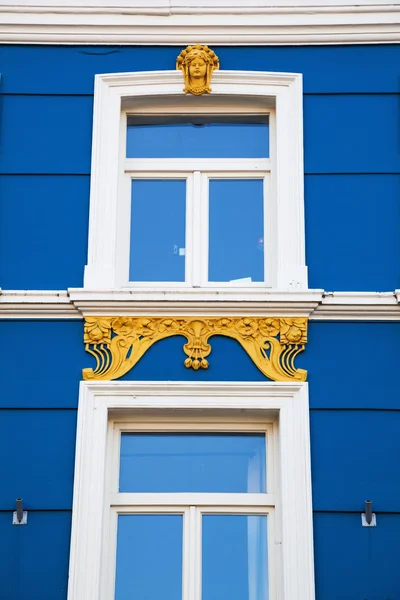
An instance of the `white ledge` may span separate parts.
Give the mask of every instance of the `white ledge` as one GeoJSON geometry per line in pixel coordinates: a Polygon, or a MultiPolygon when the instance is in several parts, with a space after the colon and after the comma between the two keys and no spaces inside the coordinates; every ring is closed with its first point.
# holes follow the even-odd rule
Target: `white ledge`
{"type": "Polygon", "coordinates": [[[54,319],[61,319],[82,318],[82,316],[72,302],[67,291],[8,290],[0,291],[0,319],[45,319],[49,318],[54,319]]]}
{"type": "Polygon", "coordinates": [[[344,0],[325,2],[321,0],[309,0],[301,6],[293,0],[201,0],[95,0],[43,0],[39,3],[33,0],[19,0],[18,4],[8,1],[0,0],[0,42],[20,44],[120,44],[183,45],[200,41],[209,44],[239,45],[322,44],[339,44],[394,43],[400,41],[400,8],[398,2],[389,3],[365,0],[357,5],[344,0]]]}
{"type": "Polygon", "coordinates": [[[315,312],[311,315],[311,319],[318,320],[400,320],[400,307],[395,295],[393,292],[325,292],[323,296],[322,301],[315,312]]]}
{"type": "Polygon", "coordinates": [[[317,306],[322,297],[322,290],[295,291],[297,292],[281,291],[268,292],[264,290],[244,291],[239,288],[231,291],[216,293],[211,290],[197,290],[169,292],[155,291],[142,292],[135,290],[93,292],[73,289],[69,290],[71,299],[80,312],[85,316],[102,315],[127,315],[131,314],[144,315],[179,315],[183,316],[200,315],[228,316],[255,315],[283,316],[287,315],[308,317],[317,306]]]}
{"type": "Polygon", "coordinates": [[[132,290],[112,291],[90,291],[79,288],[66,291],[8,290],[0,291],[0,319],[80,319],[87,316],[115,315],[178,316],[266,316],[304,316],[313,320],[400,321],[400,289],[393,292],[324,292],[320,290],[310,290],[298,292],[274,291],[245,295],[240,289],[236,290],[236,297],[227,297],[222,293],[216,297],[206,290],[196,291],[191,298],[181,292],[165,294],[155,291],[150,301],[148,292],[142,298],[139,292],[132,290]]]}

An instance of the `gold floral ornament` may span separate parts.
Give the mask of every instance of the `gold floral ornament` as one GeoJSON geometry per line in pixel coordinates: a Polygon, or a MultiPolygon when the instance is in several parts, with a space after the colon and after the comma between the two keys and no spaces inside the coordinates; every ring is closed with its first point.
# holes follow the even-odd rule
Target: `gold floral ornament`
{"type": "Polygon", "coordinates": [[[207,318],[185,317],[180,318],[142,317],[125,317],[90,317],[86,319],[84,337],[85,349],[97,359],[95,369],[87,368],[83,370],[83,378],[87,380],[113,380],[125,375],[140,359],[151,346],[159,340],[178,335],[185,337],[188,342],[184,344],[183,349],[187,357],[184,362],[185,367],[196,370],[209,368],[207,357],[211,354],[210,336],[220,335],[235,339],[242,347],[265,376],[274,381],[306,381],[307,371],[295,367],[294,362],[297,355],[304,350],[307,339],[307,318],[292,318],[215,317],[207,318]]]}
{"type": "Polygon", "coordinates": [[[181,52],[177,58],[176,65],[176,70],[182,70],[184,79],[185,86],[183,90],[186,93],[190,93],[196,95],[200,95],[211,92],[210,86],[212,73],[215,69],[219,69],[219,60],[215,53],[209,47],[198,44],[193,46],[189,46],[181,52]]]}

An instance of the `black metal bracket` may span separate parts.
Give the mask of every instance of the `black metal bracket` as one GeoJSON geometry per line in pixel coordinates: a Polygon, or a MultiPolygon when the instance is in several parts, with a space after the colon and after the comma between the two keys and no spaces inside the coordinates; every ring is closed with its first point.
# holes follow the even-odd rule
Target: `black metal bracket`
{"type": "Polygon", "coordinates": [[[28,512],[23,510],[23,499],[21,498],[17,498],[16,501],[16,511],[13,512],[13,519],[12,524],[15,525],[26,525],[27,523],[28,512]]]}
{"type": "Polygon", "coordinates": [[[372,501],[370,500],[366,500],[365,503],[365,513],[361,513],[362,525],[364,527],[372,527],[376,526],[376,514],[372,512],[372,501]]]}

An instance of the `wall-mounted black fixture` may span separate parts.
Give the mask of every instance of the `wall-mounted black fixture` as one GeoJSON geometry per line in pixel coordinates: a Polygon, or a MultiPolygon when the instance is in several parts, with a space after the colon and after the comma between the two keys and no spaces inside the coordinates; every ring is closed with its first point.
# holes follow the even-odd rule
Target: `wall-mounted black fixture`
{"type": "Polygon", "coordinates": [[[364,527],[372,527],[376,526],[376,514],[372,512],[372,501],[370,500],[366,500],[365,503],[365,513],[361,513],[362,525],[364,527]]]}
{"type": "Polygon", "coordinates": [[[15,525],[26,525],[27,523],[28,512],[23,510],[23,499],[21,498],[17,498],[16,501],[16,511],[13,512],[13,519],[12,524],[15,525]]]}

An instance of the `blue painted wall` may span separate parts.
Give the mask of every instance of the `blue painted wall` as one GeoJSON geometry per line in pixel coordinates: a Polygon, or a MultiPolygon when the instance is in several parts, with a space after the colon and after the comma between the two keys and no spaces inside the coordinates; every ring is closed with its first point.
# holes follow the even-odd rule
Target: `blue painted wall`
{"type": "MultiPolygon", "coordinates": [[[[306,195],[306,245],[310,287],[341,291],[390,291],[400,287],[400,263],[397,259],[397,233],[400,229],[400,205],[398,201],[400,184],[400,86],[397,66],[400,55],[400,46],[358,46],[354,47],[274,48],[216,48],[224,69],[288,70],[304,74],[305,189],[306,195]]],[[[174,68],[177,47],[32,47],[2,46],[0,50],[1,79],[0,146],[0,285],[3,289],[56,289],[81,286],[86,259],[93,92],[94,73],[174,68]]]]}
{"type": "MultiPolygon", "coordinates": [[[[310,321],[309,326],[309,341],[304,352],[296,358],[296,365],[308,370],[311,409],[400,410],[397,375],[400,323],[336,322],[310,321]]],[[[3,392],[0,396],[0,408],[15,409],[76,409],[82,368],[95,366],[95,359],[83,350],[83,321],[58,320],[10,321],[0,321],[0,366],[7,377],[2,382],[3,392]],[[53,395],[56,387],[58,396],[53,395]]],[[[213,337],[208,369],[196,372],[185,368],[183,363],[186,356],[183,351],[184,338],[176,336],[159,342],[150,349],[133,369],[122,378],[126,380],[183,380],[200,381],[209,380],[265,381],[265,378],[236,341],[217,336],[213,337]]]]}
{"type": "MultiPolygon", "coordinates": [[[[396,362],[400,323],[338,323],[310,322],[309,343],[298,364],[309,369],[313,495],[315,536],[317,600],[335,600],[339,598],[376,600],[398,598],[398,571],[394,567],[394,557],[399,550],[400,528],[400,488],[397,476],[400,451],[400,399],[397,391],[396,362]],[[378,528],[368,532],[360,526],[360,515],[368,498],[373,499],[378,516],[378,528]]],[[[42,588],[41,574],[47,565],[51,572],[47,599],[65,599],[70,530],[69,525],[72,495],[77,399],[81,367],[93,366],[93,358],[84,352],[82,340],[83,324],[79,321],[1,321],[0,326],[0,363],[7,376],[0,401],[0,419],[5,433],[0,439],[0,481],[8,482],[0,488],[0,535],[13,551],[0,561],[0,590],[11,600],[35,600],[42,588]],[[29,527],[20,529],[11,527],[11,515],[16,496],[23,496],[30,511],[29,527]],[[23,559],[37,543],[39,551],[31,558],[39,569],[25,568],[23,559]],[[18,583],[10,579],[10,573],[20,573],[18,583]],[[21,338],[26,348],[35,350],[21,353],[21,338]]],[[[265,379],[237,343],[225,338],[213,338],[209,370],[197,373],[184,368],[183,338],[175,337],[154,345],[125,379],[148,380],[226,380],[251,381],[265,379]]]]}
{"type": "Polygon", "coordinates": [[[0,597],[4,600],[65,600],[67,596],[69,550],[71,523],[71,511],[47,511],[29,511],[29,525],[25,527],[12,527],[10,519],[10,511],[0,513],[0,529],[1,533],[0,556],[0,597]]]}
{"type": "MultiPolygon", "coordinates": [[[[306,237],[310,286],[329,290],[384,291],[400,287],[400,264],[397,239],[400,228],[400,46],[362,47],[216,48],[223,68],[303,72],[304,78],[306,237]]],[[[400,323],[336,323],[310,322],[308,349],[297,360],[297,365],[309,370],[317,600],[400,600],[400,579],[397,566],[400,544],[400,490],[398,480],[400,449],[400,401],[396,376],[400,323]],[[364,530],[359,522],[366,498],[371,498],[378,513],[378,528],[364,530]]],[[[0,286],[4,289],[63,289],[82,285],[87,246],[93,79],[95,73],[174,68],[177,47],[32,47],[0,46],[0,286]]],[[[0,460],[0,598],[6,600],[66,600],[78,386],[82,368],[93,366],[93,358],[84,352],[82,321],[0,321],[0,362],[2,374],[0,460]],[[12,528],[11,516],[16,496],[23,496],[30,513],[28,527],[12,528]]],[[[234,340],[213,338],[209,370],[196,373],[184,368],[183,338],[172,338],[155,345],[125,379],[261,381],[265,379],[234,340]]]]}
{"type": "Polygon", "coordinates": [[[379,514],[378,519],[379,525],[375,528],[361,528],[360,523],[360,513],[316,513],[314,517],[314,547],[316,571],[316,600],[398,600],[400,596],[400,579],[398,569],[398,558],[400,551],[400,514],[379,514]]]}

